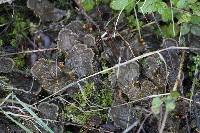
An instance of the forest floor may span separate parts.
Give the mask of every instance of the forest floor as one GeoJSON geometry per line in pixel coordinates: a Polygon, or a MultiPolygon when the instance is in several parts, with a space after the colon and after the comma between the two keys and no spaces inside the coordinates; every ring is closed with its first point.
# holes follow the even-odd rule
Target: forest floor
{"type": "Polygon", "coordinates": [[[174,0],[170,8],[170,2],[161,2],[165,5],[166,10],[174,8],[170,11],[175,15],[163,14],[159,9],[152,12],[146,4],[150,6],[156,3],[138,3],[133,7],[130,3],[122,8],[123,3],[118,0],[54,0],[16,0],[8,2],[0,0],[0,122],[0,133],[21,132],[27,132],[74,133],[78,132],[89,133],[110,133],[114,132],[133,133],[200,133],[200,82],[199,84],[200,77],[199,73],[200,63],[200,17],[194,13],[199,8],[193,8],[194,5],[200,5],[200,3],[190,3],[190,8],[180,7],[180,0],[176,4],[174,0]],[[187,16],[191,10],[193,14],[189,22],[187,16]],[[188,13],[184,17],[180,16],[183,10],[188,13]],[[175,10],[176,5],[182,10],[175,10]],[[170,19],[166,21],[167,15],[170,19]],[[144,10],[140,11],[144,6],[144,10]]]}

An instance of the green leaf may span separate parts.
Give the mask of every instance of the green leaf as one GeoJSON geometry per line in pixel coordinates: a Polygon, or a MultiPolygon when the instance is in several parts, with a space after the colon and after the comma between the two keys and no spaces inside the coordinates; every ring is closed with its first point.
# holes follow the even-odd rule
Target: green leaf
{"type": "MultiPolygon", "coordinates": [[[[137,27],[137,22],[133,15],[131,15],[127,17],[128,22],[128,26],[132,28],[137,27]]],[[[142,26],[143,24],[143,22],[141,21],[139,21],[139,25],[142,26]]]]}
{"type": "Polygon", "coordinates": [[[177,2],[180,0],[172,0],[172,4],[175,5],[177,5],[177,2]]]}
{"type": "Polygon", "coordinates": [[[166,8],[162,10],[164,11],[161,13],[161,18],[162,16],[163,21],[167,21],[172,20],[171,8],[170,10],[170,8],[166,8]]]}
{"type": "Polygon", "coordinates": [[[129,3],[130,0],[114,0],[110,3],[110,7],[114,10],[121,10],[125,9],[125,8],[129,3]]]}
{"type": "Polygon", "coordinates": [[[169,102],[167,102],[166,105],[166,111],[169,112],[175,109],[175,102],[173,101],[169,102]]]}
{"type": "Polygon", "coordinates": [[[12,39],[10,43],[11,43],[12,46],[16,48],[17,44],[16,39],[12,39]]]}
{"type": "Polygon", "coordinates": [[[192,25],[191,28],[191,33],[197,36],[200,36],[200,25],[192,25]]]}
{"type": "Polygon", "coordinates": [[[3,46],[4,43],[2,39],[0,39],[0,47],[3,46]]]}
{"type": "Polygon", "coordinates": [[[128,12],[129,13],[130,12],[134,9],[135,5],[135,0],[128,0],[128,4],[125,9],[127,13],[128,12]]]}
{"type": "Polygon", "coordinates": [[[172,20],[171,10],[167,5],[165,2],[158,2],[156,5],[158,13],[162,15],[161,16],[163,20],[163,21],[167,21],[172,20]]]}
{"type": "Polygon", "coordinates": [[[190,5],[190,9],[191,8],[194,15],[200,16],[200,2],[196,2],[196,3],[190,5]]]}
{"type": "Polygon", "coordinates": [[[189,13],[184,13],[184,15],[183,13],[179,19],[178,24],[185,23],[189,23],[191,20],[191,14],[189,13]]]}
{"type": "Polygon", "coordinates": [[[194,24],[200,24],[200,16],[191,16],[191,23],[194,24]]]}
{"type": "Polygon", "coordinates": [[[171,95],[167,96],[167,97],[165,101],[166,107],[166,111],[169,112],[175,109],[175,101],[171,95]]]}
{"type": "Polygon", "coordinates": [[[175,25],[174,29],[175,27],[175,36],[174,35],[173,28],[173,24],[169,24],[171,25],[165,25],[161,27],[161,28],[163,32],[165,37],[168,38],[174,37],[178,34],[178,27],[175,25]]]}
{"type": "Polygon", "coordinates": [[[140,12],[145,13],[143,14],[152,13],[156,11],[157,11],[157,3],[161,2],[159,1],[161,0],[146,0],[146,1],[142,3],[139,7],[140,7],[140,12]]]}
{"type": "Polygon", "coordinates": [[[181,30],[180,28],[181,35],[184,35],[190,32],[190,25],[186,23],[185,23],[181,25],[181,30]]]}
{"type": "Polygon", "coordinates": [[[171,91],[173,92],[170,92],[171,97],[175,100],[180,96],[179,92],[175,91],[171,91]]]}
{"type": "Polygon", "coordinates": [[[162,14],[164,9],[168,8],[167,4],[164,2],[158,2],[157,4],[156,2],[156,7],[158,12],[161,14],[162,14]]]}
{"type": "Polygon", "coordinates": [[[187,2],[190,4],[198,3],[197,0],[188,0],[187,2]]]}
{"type": "Polygon", "coordinates": [[[93,0],[81,0],[81,3],[84,9],[84,10],[89,11],[93,9],[95,4],[93,0]]]}
{"type": "Polygon", "coordinates": [[[178,1],[176,6],[178,7],[176,8],[185,8],[186,7],[188,3],[187,4],[187,0],[180,0],[178,1]]]}
{"type": "Polygon", "coordinates": [[[160,112],[160,107],[162,104],[163,103],[159,97],[155,97],[157,98],[153,98],[151,109],[155,114],[159,114],[160,112]]]}

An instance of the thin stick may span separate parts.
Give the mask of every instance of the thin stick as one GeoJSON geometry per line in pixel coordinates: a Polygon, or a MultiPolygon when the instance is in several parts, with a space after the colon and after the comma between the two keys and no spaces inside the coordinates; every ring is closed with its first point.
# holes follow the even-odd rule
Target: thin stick
{"type": "Polygon", "coordinates": [[[176,35],[175,30],[175,23],[173,18],[174,18],[173,11],[172,7],[173,8],[172,4],[172,0],[170,0],[171,15],[172,19],[173,31],[174,37],[176,35]]]}
{"type": "Polygon", "coordinates": [[[142,38],[140,28],[139,21],[137,15],[137,13],[135,8],[134,6],[134,11],[137,24],[137,29],[139,34],[140,40],[142,38]]]}
{"type": "Polygon", "coordinates": [[[152,114],[153,113],[149,113],[142,122],[138,130],[137,129],[137,133],[141,133],[140,132],[144,124],[148,117],[149,118],[152,114]]]}
{"type": "Polygon", "coordinates": [[[134,52],[136,53],[135,49],[133,52],[133,48],[132,50],[130,43],[128,41],[127,42],[125,38],[124,40],[124,38],[118,31],[117,34],[126,44],[130,50],[132,55],[134,56],[132,57],[135,57],[134,52]]]}
{"type": "Polygon", "coordinates": [[[181,60],[178,73],[176,81],[173,88],[173,91],[177,91],[177,88],[179,84],[180,84],[182,71],[184,63],[185,56],[185,52],[183,50],[181,60]]]}
{"type": "Polygon", "coordinates": [[[133,127],[137,126],[139,122],[137,121],[135,122],[123,131],[122,133],[128,133],[133,127]]]}
{"type": "Polygon", "coordinates": [[[33,53],[40,52],[49,51],[58,50],[58,48],[49,48],[47,49],[40,49],[36,50],[24,51],[15,53],[11,53],[5,54],[0,55],[0,57],[9,56],[20,54],[24,54],[33,53]]]}
{"type": "Polygon", "coordinates": [[[166,121],[168,116],[168,111],[165,111],[164,117],[162,123],[161,127],[159,131],[159,133],[163,133],[165,126],[166,121]]]}
{"type": "Polygon", "coordinates": [[[114,39],[115,37],[116,34],[115,33],[117,30],[117,25],[121,14],[124,9],[124,7],[119,13],[119,14],[116,21],[114,29],[114,39]]]}
{"type": "Polygon", "coordinates": [[[200,48],[196,48],[184,47],[177,47],[171,46],[173,47],[170,47],[163,49],[147,53],[144,54],[136,57],[125,62],[117,64],[114,66],[98,72],[88,76],[77,81],[71,83],[64,87],[60,90],[51,95],[50,95],[47,97],[43,99],[38,102],[39,103],[53,96],[54,96],[59,93],[76,84],[90,78],[95,76],[109,71],[117,68],[120,66],[126,65],[138,60],[152,55],[155,54],[165,51],[174,49],[175,50],[198,50],[199,52],[200,48]]]}

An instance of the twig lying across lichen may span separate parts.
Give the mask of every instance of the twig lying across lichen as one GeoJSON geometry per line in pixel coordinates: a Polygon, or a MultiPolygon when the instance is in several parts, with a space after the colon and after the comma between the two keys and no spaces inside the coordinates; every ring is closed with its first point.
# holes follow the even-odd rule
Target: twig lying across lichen
{"type": "Polygon", "coordinates": [[[163,49],[147,53],[144,54],[136,57],[127,61],[120,63],[114,66],[98,72],[90,75],[79,80],[75,82],[73,82],[69,84],[63,88],[61,89],[57,92],[41,100],[36,103],[35,104],[39,103],[52,97],[61,92],[66,90],[68,88],[74,85],[75,85],[80,82],[85,81],[85,80],[100,74],[107,72],[111,70],[116,69],[120,66],[126,65],[132,62],[136,61],[140,59],[142,59],[149,56],[165,51],[170,50],[193,50],[200,51],[200,48],[196,48],[184,47],[177,47],[174,46],[170,47],[163,49]]]}
{"type": "MultiPolygon", "coordinates": [[[[179,67],[178,75],[177,76],[176,81],[172,90],[175,91],[177,91],[177,88],[181,81],[181,78],[183,66],[185,57],[185,51],[182,51],[181,61],[179,67]]],[[[165,125],[168,115],[169,112],[167,111],[165,111],[164,117],[162,122],[161,127],[159,130],[159,133],[163,133],[165,125]]]]}

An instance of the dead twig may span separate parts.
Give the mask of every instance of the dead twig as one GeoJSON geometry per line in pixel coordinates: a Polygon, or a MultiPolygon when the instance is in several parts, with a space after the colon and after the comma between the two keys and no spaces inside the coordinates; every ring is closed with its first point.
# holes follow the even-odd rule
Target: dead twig
{"type": "Polygon", "coordinates": [[[50,48],[46,49],[40,49],[36,50],[24,51],[19,52],[15,53],[11,53],[5,54],[0,55],[0,57],[10,56],[15,55],[22,54],[26,54],[40,52],[49,51],[58,50],[58,48],[50,48]]]}
{"type": "Polygon", "coordinates": [[[85,81],[85,80],[100,74],[110,71],[114,69],[117,69],[118,67],[126,65],[131,63],[140,59],[142,59],[149,56],[165,51],[174,49],[175,51],[175,49],[178,50],[195,50],[200,51],[200,48],[196,48],[184,47],[177,47],[173,46],[171,47],[170,47],[163,49],[147,53],[144,54],[139,56],[135,57],[134,58],[124,62],[117,64],[114,66],[98,72],[90,75],[84,78],[80,79],[77,81],[71,83],[61,89],[53,94],[52,94],[36,103],[35,104],[39,103],[48,99],[63,91],[64,91],[68,88],[74,85],[75,85],[80,82],[85,81]]]}
{"type": "MultiPolygon", "coordinates": [[[[181,61],[179,67],[179,69],[176,81],[173,88],[173,91],[177,91],[177,88],[181,81],[181,76],[184,62],[185,56],[185,51],[182,52],[181,61]]],[[[162,122],[161,127],[159,131],[159,133],[163,133],[165,126],[168,115],[169,112],[167,111],[165,111],[164,117],[162,122]]]]}

